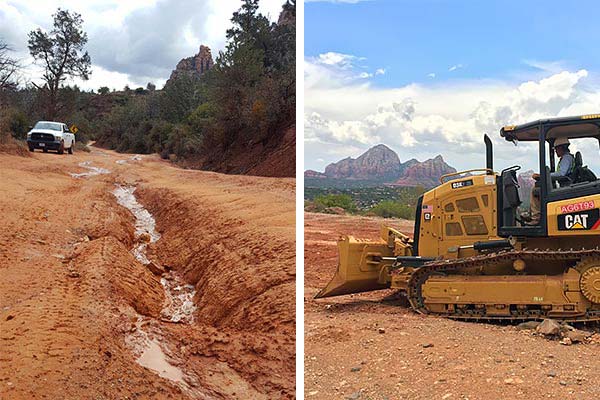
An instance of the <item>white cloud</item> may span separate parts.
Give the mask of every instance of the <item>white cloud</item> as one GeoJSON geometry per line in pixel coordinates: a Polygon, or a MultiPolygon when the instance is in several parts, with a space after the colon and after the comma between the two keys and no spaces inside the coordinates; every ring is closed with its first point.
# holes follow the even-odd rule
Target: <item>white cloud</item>
{"type": "MultiPolygon", "coordinates": [[[[58,7],[80,13],[84,21],[83,28],[88,34],[89,41],[86,47],[90,54],[94,71],[89,82],[75,81],[83,87],[97,88],[101,85],[121,89],[124,82],[132,86],[144,86],[149,80],[160,86],[167,78],[179,59],[196,54],[201,43],[211,47],[214,58],[224,48],[226,31],[230,25],[232,15],[241,5],[241,1],[197,0],[89,0],[83,2],[79,0],[0,0],[0,37],[15,49],[15,54],[27,67],[24,76],[35,81],[39,75],[27,50],[27,33],[37,28],[51,30],[52,18],[58,7]]],[[[259,10],[272,21],[277,21],[284,0],[261,0],[259,10]]]]}
{"type": "Polygon", "coordinates": [[[435,78],[436,76],[436,74],[432,72],[432,73],[427,74],[427,77],[431,78],[435,78]]]}
{"type": "Polygon", "coordinates": [[[530,60],[523,60],[523,63],[528,66],[544,72],[551,73],[557,73],[568,69],[565,62],[560,60],[558,61],[548,61],[534,60],[528,59],[530,60]]]}
{"type": "Polygon", "coordinates": [[[351,55],[334,52],[327,52],[318,56],[318,62],[325,65],[331,66],[335,66],[340,68],[345,69],[351,68],[355,60],[357,60],[357,57],[351,55]]]}
{"type": "Polygon", "coordinates": [[[384,75],[386,73],[386,69],[383,68],[379,68],[375,71],[375,75],[384,75]]]}
{"type": "Polygon", "coordinates": [[[455,65],[454,65],[450,67],[449,67],[448,71],[451,72],[464,67],[463,66],[462,64],[457,64],[455,65]]]}
{"type": "MultiPolygon", "coordinates": [[[[597,113],[600,108],[600,92],[590,85],[589,73],[585,70],[565,71],[548,75],[542,79],[518,82],[483,80],[441,82],[432,85],[412,84],[394,88],[373,87],[370,79],[357,80],[349,78],[357,74],[352,70],[323,69],[307,58],[305,85],[305,159],[307,168],[321,168],[323,163],[315,163],[316,158],[332,162],[348,156],[356,156],[375,144],[384,143],[396,150],[403,161],[414,157],[422,160],[440,154],[452,165],[460,169],[483,166],[484,160],[482,134],[487,133],[495,142],[496,164],[498,168],[519,163],[528,169],[536,169],[537,151],[530,145],[522,143],[516,148],[499,137],[498,131],[503,125],[523,123],[547,117],[597,113]]],[[[598,146],[583,158],[600,173],[600,163],[589,160],[598,158],[598,146]]]]}

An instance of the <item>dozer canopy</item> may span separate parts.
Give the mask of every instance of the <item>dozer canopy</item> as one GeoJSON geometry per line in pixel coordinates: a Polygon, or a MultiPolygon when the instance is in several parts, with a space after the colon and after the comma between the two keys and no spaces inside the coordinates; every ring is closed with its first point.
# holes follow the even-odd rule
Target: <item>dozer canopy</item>
{"type": "Polygon", "coordinates": [[[554,140],[558,138],[596,138],[600,141],[600,114],[590,114],[581,116],[554,118],[539,120],[519,125],[512,125],[501,128],[500,135],[508,141],[540,141],[542,134],[545,128],[545,140],[554,140]]]}

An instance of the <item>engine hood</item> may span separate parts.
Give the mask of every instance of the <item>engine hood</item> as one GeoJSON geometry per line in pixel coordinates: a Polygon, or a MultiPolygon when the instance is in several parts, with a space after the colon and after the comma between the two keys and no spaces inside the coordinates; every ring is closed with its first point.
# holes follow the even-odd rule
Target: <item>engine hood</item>
{"type": "Polygon", "coordinates": [[[62,137],[63,133],[64,132],[47,129],[31,129],[33,130],[29,131],[29,134],[36,133],[51,134],[55,136],[56,137],[62,137]]]}

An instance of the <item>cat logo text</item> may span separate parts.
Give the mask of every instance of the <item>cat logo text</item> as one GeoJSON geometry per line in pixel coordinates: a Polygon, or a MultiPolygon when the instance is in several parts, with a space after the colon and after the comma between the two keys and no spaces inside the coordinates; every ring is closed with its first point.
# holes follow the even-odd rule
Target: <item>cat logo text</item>
{"type": "Polygon", "coordinates": [[[558,216],[558,228],[560,231],[571,230],[592,230],[600,228],[600,209],[597,208],[580,212],[564,214],[558,216]]]}

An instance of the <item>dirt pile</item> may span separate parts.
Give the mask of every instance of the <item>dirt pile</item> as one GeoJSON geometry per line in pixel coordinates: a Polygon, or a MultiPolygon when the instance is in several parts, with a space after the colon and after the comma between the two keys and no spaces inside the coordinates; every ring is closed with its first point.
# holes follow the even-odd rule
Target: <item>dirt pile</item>
{"type": "Polygon", "coordinates": [[[29,157],[30,153],[25,143],[21,141],[16,140],[7,134],[0,133],[0,153],[15,155],[23,157],[29,157]]]}
{"type": "Polygon", "coordinates": [[[122,300],[132,307],[139,314],[156,318],[159,317],[164,301],[164,291],[158,278],[153,275],[151,271],[136,261],[126,245],[112,236],[105,236],[98,239],[85,243],[74,251],[72,263],[73,270],[78,276],[87,275],[87,279],[96,281],[107,282],[107,297],[122,300]]]}

